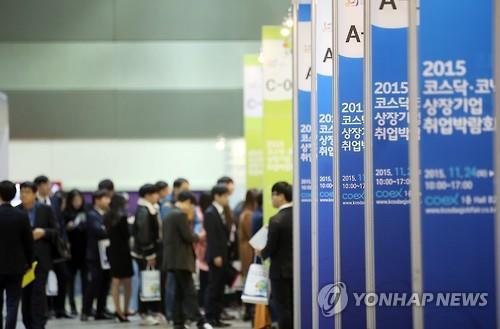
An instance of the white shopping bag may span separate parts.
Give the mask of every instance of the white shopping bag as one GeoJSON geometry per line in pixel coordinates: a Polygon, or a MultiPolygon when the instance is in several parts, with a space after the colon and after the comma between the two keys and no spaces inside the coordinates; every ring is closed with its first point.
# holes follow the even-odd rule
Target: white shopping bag
{"type": "Polygon", "coordinates": [[[269,300],[269,280],[267,271],[262,264],[257,264],[254,262],[250,267],[246,280],[243,293],[241,298],[244,303],[255,304],[262,304],[267,305],[269,300]]]}
{"type": "Polygon", "coordinates": [[[160,271],[152,269],[153,268],[149,268],[144,271],[141,271],[141,289],[140,300],[144,302],[161,301],[160,276],[160,271]]]}
{"type": "Polygon", "coordinates": [[[108,239],[98,240],[98,248],[101,266],[102,270],[108,270],[111,268],[108,257],[107,250],[110,245],[110,240],[108,239]]]}
{"type": "Polygon", "coordinates": [[[54,271],[49,271],[46,284],[46,295],[49,296],[57,296],[58,294],[58,282],[57,277],[54,271]]]}

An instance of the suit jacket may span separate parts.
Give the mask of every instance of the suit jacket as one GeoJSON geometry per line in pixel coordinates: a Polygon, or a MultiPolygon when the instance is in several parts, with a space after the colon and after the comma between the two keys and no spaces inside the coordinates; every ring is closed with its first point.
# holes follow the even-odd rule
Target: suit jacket
{"type": "Polygon", "coordinates": [[[281,210],[274,216],[270,220],[267,245],[262,251],[262,258],[271,258],[270,279],[289,279],[293,278],[293,208],[289,207],[281,210]]]}
{"type": "MultiPolygon", "coordinates": [[[[34,222],[31,229],[40,228],[45,230],[45,236],[42,238],[34,242],[34,255],[38,263],[37,267],[44,271],[49,271],[53,265],[53,251],[58,235],[59,228],[51,207],[43,204],[35,203],[35,215],[34,222]]],[[[21,203],[18,208],[26,213],[28,212],[21,203]]]]}
{"type": "Polygon", "coordinates": [[[9,203],[0,204],[0,274],[23,274],[33,261],[34,244],[31,227],[27,214],[19,210],[14,208],[9,203]]]}
{"type": "Polygon", "coordinates": [[[88,211],[85,224],[86,228],[87,238],[86,260],[92,262],[100,263],[100,257],[99,253],[98,244],[99,240],[107,239],[108,238],[106,229],[104,225],[104,217],[95,209],[93,208],[88,211]]]}
{"type": "Polygon", "coordinates": [[[188,219],[186,214],[177,208],[173,208],[173,210],[167,215],[163,221],[163,240],[164,252],[163,269],[167,271],[178,270],[184,270],[192,272],[195,272],[195,256],[193,244],[198,241],[198,236],[192,232],[188,219]]]}
{"type": "Polygon", "coordinates": [[[207,234],[207,244],[206,259],[207,263],[212,264],[215,257],[222,257],[224,265],[227,265],[228,261],[228,249],[229,233],[227,227],[223,222],[221,217],[218,211],[214,205],[210,205],[205,212],[204,217],[204,227],[207,234]]]}

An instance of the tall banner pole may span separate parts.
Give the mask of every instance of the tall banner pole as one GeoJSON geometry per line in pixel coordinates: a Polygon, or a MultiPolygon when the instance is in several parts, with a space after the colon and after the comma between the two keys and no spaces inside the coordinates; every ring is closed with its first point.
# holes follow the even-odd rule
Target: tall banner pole
{"type": "Polygon", "coordinates": [[[318,51],[317,48],[317,41],[316,37],[317,31],[317,0],[312,0],[311,3],[311,92],[310,111],[311,137],[311,234],[312,279],[312,298],[313,302],[312,317],[312,329],[318,329],[320,320],[320,303],[318,302],[319,280],[319,260],[318,255],[319,251],[318,238],[319,231],[318,222],[318,216],[316,204],[318,199],[317,165],[317,121],[315,120],[317,113],[317,80],[316,82],[317,60],[316,55],[318,51]]]}
{"type": "MultiPolygon", "coordinates": [[[[419,140],[420,136],[419,125],[419,76],[418,71],[419,65],[418,36],[419,14],[419,4],[420,0],[410,0],[408,11],[409,24],[408,37],[408,57],[409,103],[409,155],[410,187],[410,233],[411,257],[412,279],[412,293],[423,294],[422,261],[421,213],[420,161],[420,147],[419,140]]],[[[423,309],[418,305],[412,305],[412,317],[413,329],[424,329],[423,309]]]]}
{"type": "Polygon", "coordinates": [[[294,41],[295,63],[294,80],[296,84],[295,93],[295,104],[296,116],[294,121],[296,128],[295,150],[296,154],[295,170],[296,176],[294,183],[297,198],[299,202],[295,203],[295,216],[299,218],[296,225],[298,231],[296,235],[299,240],[296,250],[298,260],[296,273],[298,280],[295,293],[299,296],[297,303],[300,311],[299,316],[295,312],[296,328],[312,328],[312,252],[311,245],[313,240],[311,234],[311,55],[311,2],[306,0],[300,0],[294,6],[294,15],[295,19],[294,30],[294,41]]]}
{"type": "Polygon", "coordinates": [[[4,93],[0,93],[0,180],[9,179],[9,173],[8,169],[9,165],[8,160],[9,162],[9,118],[7,97],[4,93]]]}
{"type": "Polygon", "coordinates": [[[292,71],[292,59],[291,36],[282,34],[282,26],[263,26],[262,31],[263,71],[264,90],[263,97],[264,101],[263,109],[264,167],[264,219],[266,223],[278,211],[272,207],[271,198],[271,189],[274,183],[281,181],[292,182],[293,176],[292,170],[293,164],[292,156],[293,152],[293,130],[292,115],[293,109],[292,100],[293,94],[292,71]]]}
{"type": "MultiPolygon", "coordinates": [[[[375,255],[374,228],[375,224],[374,211],[374,188],[373,184],[374,154],[373,129],[372,88],[372,67],[373,63],[372,56],[372,31],[371,27],[372,21],[372,14],[371,10],[372,4],[372,0],[365,0],[364,5],[364,26],[366,27],[364,31],[364,124],[364,140],[365,144],[364,161],[364,173],[365,185],[364,192],[365,242],[365,257],[366,269],[365,276],[366,293],[375,293],[375,255]]],[[[376,311],[374,306],[367,306],[366,310],[367,328],[372,329],[376,329],[376,311]]]]}
{"type": "MultiPolygon", "coordinates": [[[[339,136],[338,171],[338,176],[333,180],[340,185],[339,206],[340,244],[340,279],[345,285],[349,295],[366,293],[365,230],[364,205],[365,200],[364,159],[364,90],[364,1],[352,0],[347,1],[337,1],[338,19],[334,24],[334,30],[338,35],[338,57],[333,60],[338,60],[338,113],[339,121],[335,123],[335,131],[339,136]]],[[[366,308],[351,301],[342,312],[342,329],[361,328],[366,327],[367,323],[366,308]]]]}
{"type": "Polygon", "coordinates": [[[317,0],[314,9],[313,30],[314,50],[315,50],[312,73],[314,90],[313,94],[311,123],[313,123],[313,174],[312,178],[313,194],[313,219],[317,226],[316,246],[317,250],[317,271],[318,293],[317,304],[319,308],[318,315],[318,328],[333,328],[335,321],[335,310],[328,301],[331,292],[335,291],[336,285],[334,255],[334,190],[333,167],[334,150],[333,139],[334,132],[332,102],[333,59],[332,44],[332,0],[317,0]]]}
{"type": "Polygon", "coordinates": [[[264,158],[263,141],[263,123],[262,119],[263,115],[262,107],[263,87],[262,66],[259,60],[259,54],[249,54],[244,57],[244,134],[246,146],[246,175],[247,189],[262,189],[263,185],[263,162],[264,158]]]}
{"type": "Polygon", "coordinates": [[[420,21],[418,37],[418,68],[420,108],[420,155],[422,279],[424,293],[462,293],[451,301],[441,300],[426,304],[424,310],[424,325],[426,329],[459,327],[463,329],[482,328],[496,328],[496,308],[495,227],[494,160],[493,148],[495,137],[494,100],[494,47],[493,42],[494,22],[495,0],[483,0],[472,5],[467,1],[441,0],[420,0],[420,21]]]}
{"type": "MultiPolygon", "coordinates": [[[[410,236],[409,163],[409,147],[408,72],[408,1],[397,0],[370,0],[365,3],[365,26],[370,27],[365,30],[365,140],[366,144],[365,163],[365,172],[366,202],[365,207],[367,263],[367,292],[394,293],[411,295],[412,289],[410,236]]],[[[408,328],[412,326],[411,307],[378,305],[374,307],[369,307],[368,328],[388,329],[393,327],[408,328]]]]}

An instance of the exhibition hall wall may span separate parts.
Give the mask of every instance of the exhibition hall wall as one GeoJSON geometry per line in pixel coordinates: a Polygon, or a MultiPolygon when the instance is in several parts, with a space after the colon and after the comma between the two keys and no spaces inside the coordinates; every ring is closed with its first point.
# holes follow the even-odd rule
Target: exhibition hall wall
{"type": "Polygon", "coordinates": [[[171,182],[176,177],[188,177],[194,190],[209,189],[220,176],[231,173],[237,177],[237,185],[244,189],[245,182],[244,167],[244,144],[242,139],[227,140],[224,146],[215,139],[170,140],[148,139],[140,140],[102,139],[100,140],[16,140],[10,142],[9,162],[10,178],[16,181],[32,179],[43,172],[54,180],[62,182],[65,189],[76,187],[88,191],[95,189],[98,181],[108,176],[115,180],[118,189],[132,191],[145,182],[163,179],[171,182]],[[34,166],[33,158],[37,159],[34,166]]]}

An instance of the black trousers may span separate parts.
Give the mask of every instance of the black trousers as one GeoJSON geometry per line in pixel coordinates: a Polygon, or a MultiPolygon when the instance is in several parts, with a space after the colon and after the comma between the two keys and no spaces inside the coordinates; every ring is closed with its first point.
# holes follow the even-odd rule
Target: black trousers
{"type": "Polygon", "coordinates": [[[88,272],[88,281],[83,301],[83,306],[82,313],[86,315],[90,315],[92,311],[92,308],[94,300],[97,300],[97,304],[96,315],[102,315],[106,310],[106,302],[110,287],[111,281],[110,274],[110,270],[103,270],[98,262],[87,262],[88,272]]]}
{"type": "MultiPolygon", "coordinates": [[[[138,309],[139,314],[158,313],[162,312],[161,311],[161,301],[155,302],[145,302],[141,301],[140,296],[140,292],[138,296],[139,300],[139,311],[138,309]]],[[[137,261],[138,267],[140,272],[145,271],[147,267],[147,261],[144,259],[135,259],[136,263],[137,261]]],[[[140,285],[142,284],[141,282],[140,285]]]]}
{"type": "Polygon", "coordinates": [[[47,271],[37,267],[35,271],[35,280],[23,289],[22,296],[22,312],[23,322],[26,329],[44,329],[48,319],[48,311],[46,291],[46,285],[48,273],[47,271]]]}
{"type": "Polygon", "coordinates": [[[177,270],[173,272],[175,276],[175,293],[173,309],[174,328],[184,328],[185,318],[185,313],[192,322],[197,323],[198,327],[202,327],[205,322],[205,320],[201,314],[199,308],[196,291],[194,285],[192,274],[191,272],[183,270],[177,270]]]}
{"type": "MultiPolygon", "coordinates": [[[[4,300],[3,301],[4,291],[6,294],[6,306],[7,314],[6,318],[5,329],[16,329],[18,311],[19,303],[21,296],[22,288],[21,290],[22,275],[18,274],[13,274],[9,275],[5,274],[0,274],[0,310],[3,310],[4,300]]],[[[3,314],[0,318],[0,328],[3,328],[3,314]]]]}
{"type": "Polygon", "coordinates": [[[227,275],[226,268],[223,266],[219,268],[213,264],[209,264],[209,270],[208,283],[205,300],[205,311],[206,317],[208,321],[215,321],[220,320],[220,317],[223,310],[224,294],[227,275]]]}
{"type": "Polygon", "coordinates": [[[281,279],[271,279],[271,284],[273,304],[275,306],[278,319],[279,329],[293,329],[293,279],[281,279]]]}
{"type": "Polygon", "coordinates": [[[81,292],[84,296],[86,289],[88,279],[87,274],[86,264],[85,260],[71,260],[68,264],[68,269],[69,275],[67,285],[68,298],[72,309],[76,309],[75,296],[75,286],[77,273],[80,272],[81,286],[81,292]]]}
{"type": "Polygon", "coordinates": [[[208,282],[209,272],[207,271],[200,270],[199,273],[199,290],[198,295],[199,305],[200,307],[204,307],[204,305],[206,297],[206,292],[208,284],[208,282]]]}

